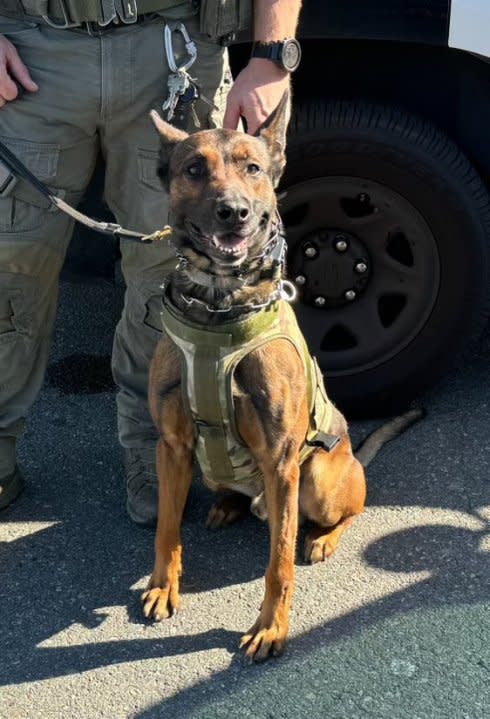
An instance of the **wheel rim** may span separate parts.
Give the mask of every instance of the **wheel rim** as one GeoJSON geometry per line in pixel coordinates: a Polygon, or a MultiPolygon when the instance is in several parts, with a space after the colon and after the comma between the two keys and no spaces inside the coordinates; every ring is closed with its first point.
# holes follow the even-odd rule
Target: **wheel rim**
{"type": "Polygon", "coordinates": [[[301,302],[296,305],[297,314],[311,351],[330,376],[340,376],[369,369],[385,362],[402,350],[421,331],[432,311],[437,297],[440,278],[440,264],[436,241],[429,226],[420,213],[410,202],[389,187],[373,181],[355,177],[321,177],[288,187],[279,207],[287,229],[289,276],[297,285],[301,302]]]}

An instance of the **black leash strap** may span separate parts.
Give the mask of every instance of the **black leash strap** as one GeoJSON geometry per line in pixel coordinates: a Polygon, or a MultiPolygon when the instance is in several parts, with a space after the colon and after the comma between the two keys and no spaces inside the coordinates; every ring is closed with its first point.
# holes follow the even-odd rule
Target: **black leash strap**
{"type": "Polygon", "coordinates": [[[25,181],[57,208],[77,221],[93,230],[103,233],[141,242],[152,242],[166,239],[170,242],[172,231],[171,227],[167,225],[161,230],[148,234],[128,230],[116,223],[97,221],[81,213],[55,194],[30,171],[10,150],[7,146],[0,142],[0,161],[7,169],[11,173],[11,177],[6,179],[0,190],[0,196],[9,194],[15,183],[14,178],[25,181]]]}

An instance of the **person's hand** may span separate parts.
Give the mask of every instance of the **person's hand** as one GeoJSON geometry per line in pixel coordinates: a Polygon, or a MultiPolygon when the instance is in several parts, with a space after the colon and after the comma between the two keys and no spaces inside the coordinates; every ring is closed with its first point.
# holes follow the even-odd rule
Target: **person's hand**
{"type": "Polygon", "coordinates": [[[248,64],[238,75],[229,93],[223,124],[226,129],[237,129],[241,116],[245,119],[248,133],[253,135],[278,105],[284,93],[289,88],[290,77],[288,72],[280,68],[269,60],[261,58],[251,58],[248,64]]]}
{"type": "Polygon", "coordinates": [[[29,91],[34,92],[38,90],[38,86],[32,79],[28,70],[20,58],[16,49],[9,40],[0,34],[0,107],[2,107],[8,102],[16,99],[19,92],[17,84],[29,91]]]}

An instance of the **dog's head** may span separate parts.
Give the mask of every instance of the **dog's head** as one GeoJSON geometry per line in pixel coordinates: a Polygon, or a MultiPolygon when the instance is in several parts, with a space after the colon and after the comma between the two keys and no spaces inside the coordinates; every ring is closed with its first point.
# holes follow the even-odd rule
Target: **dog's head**
{"type": "Polygon", "coordinates": [[[210,259],[217,268],[238,267],[249,258],[260,255],[270,236],[276,208],[275,190],[285,166],[285,152],[286,132],[289,115],[289,96],[285,94],[276,110],[254,137],[237,131],[219,129],[202,131],[189,135],[166,123],[153,110],[152,118],[161,137],[159,174],[170,196],[170,215],[177,247],[182,250],[187,248],[210,259]]]}

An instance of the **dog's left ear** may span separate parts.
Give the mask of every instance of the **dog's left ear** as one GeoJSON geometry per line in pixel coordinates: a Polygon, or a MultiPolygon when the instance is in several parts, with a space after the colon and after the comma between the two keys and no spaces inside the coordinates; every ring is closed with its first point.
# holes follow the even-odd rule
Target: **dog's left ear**
{"type": "Polygon", "coordinates": [[[151,118],[161,138],[161,143],[159,159],[159,164],[157,169],[157,173],[168,191],[169,182],[169,165],[171,155],[176,145],[188,137],[188,133],[182,131],[163,120],[155,110],[150,111],[151,118]]]}
{"type": "Polygon", "coordinates": [[[271,174],[274,187],[278,185],[286,163],[286,135],[291,113],[290,91],[286,90],[276,108],[255,134],[266,143],[271,157],[271,174]]]}

